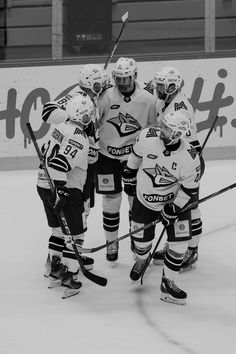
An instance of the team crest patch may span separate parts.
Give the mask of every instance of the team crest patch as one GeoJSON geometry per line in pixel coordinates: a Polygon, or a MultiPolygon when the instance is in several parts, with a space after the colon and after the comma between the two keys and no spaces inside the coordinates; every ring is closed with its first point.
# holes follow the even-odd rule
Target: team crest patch
{"type": "Polygon", "coordinates": [[[177,183],[178,181],[178,179],[172,174],[163,166],[164,167],[160,167],[157,163],[154,168],[147,168],[142,170],[150,177],[152,181],[153,187],[163,187],[170,186],[177,183]]]}
{"type": "Polygon", "coordinates": [[[198,154],[196,150],[192,147],[193,148],[187,149],[187,150],[193,159],[195,159],[198,154]]]}
{"type": "Polygon", "coordinates": [[[118,132],[121,138],[122,137],[127,136],[135,133],[140,130],[142,128],[138,121],[131,116],[127,112],[126,115],[119,113],[117,117],[114,117],[108,120],[107,122],[108,122],[114,126],[118,132]]]}
{"type": "Polygon", "coordinates": [[[152,83],[152,80],[147,83],[143,83],[145,84],[144,90],[145,90],[152,94],[153,96],[154,92],[154,87],[152,83]]]}

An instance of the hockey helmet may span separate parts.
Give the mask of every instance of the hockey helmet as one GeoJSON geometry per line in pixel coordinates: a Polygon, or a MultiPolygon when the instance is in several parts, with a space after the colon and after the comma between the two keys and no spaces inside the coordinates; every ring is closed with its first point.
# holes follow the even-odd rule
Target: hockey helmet
{"type": "Polygon", "coordinates": [[[122,93],[122,91],[126,92],[132,90],[134,86],[134,82],[137,77],[137,66],[136,61],[132,58],[121,57],[116,62],[112,71],[112,76],[116,84],[120,90],[122,93]]]}
{"type": "Polygon", "coordinates": [[[172,67],[163,67],[156,72],[153,79],[153,84],[155,88],[157,84],[161,84],[164,85],[165,89],[165,94],[170,95],[168,94],[173,94],[181,85],[183,80],[178,70],[172,67]]]}
{"type": "Polygon", "coordinates": [[[176,141],[180,139],[182,137],[186,136],[190,129],[190,124],[189,120],[186,115],[183,111],[179,110],[180,111],[176,111],[170,112],[163,116],[159,125],[159,130],[160,128],[161,133],[160,137],[164,140],[165,144],[171,144],[176,141]]]}
{"type": "Polygon", "coordinates": [[[83,66],[80,70],[79,77],[79,82],[78,82],[80,87],[83,88],[91,90],[94,95],[97,96],[101,93],[104,88],[108,84],[109,80],[107,72],[101,66],[94,64],[88,64],[83,66]]]}
{"type": "Polygon", "coordinates": [[[83,124],[81,125],[86,126],[94,119],[95,115],[95,108],[94,104],[88,95],[84,96],[79,94],[71,99],[67,104],[66,108],[66,112],[68,115],[68,119],[73,122],[83,124]]]}

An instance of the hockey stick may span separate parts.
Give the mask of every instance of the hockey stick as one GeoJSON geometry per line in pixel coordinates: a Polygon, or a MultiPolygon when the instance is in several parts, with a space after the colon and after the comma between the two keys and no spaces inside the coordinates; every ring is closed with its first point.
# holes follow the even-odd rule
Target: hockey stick
{"type": "Polygon", "coordinates": [[[200,155],[202,155],[203,151],[208,140],[214,128],[219,117],[220,116],[216,116],[209,131],[208,132],[208,133],[205,139],[201,148],[201,151],[200,155]]]}
{"type": "Polygon", "coordinates": [[[121,36],[128,21],[128,12],[126,12],[122,17],[122,26],[119,34],[117,38],[113,48],[104,65],[104,69],[106,70],[116,50],[120,40],[121,36]]]}
{"type": "MultiPolygon", "coordinates": [[[[76,245],[70,232],[63,210],[59,211],[59,216],[64,226],[66,232],[70,237],[71,244],[74,251],[82,272],[85,277],[97,284],[102,286],[106,286],[107,282],[107,279],[94,274],[88,271],[85,267],[83,263],[83,261],[79,253],[76,245]]],[[[31,138],[38,156],[41,164],[44,171],[51,190],[52,194],[55,195],[55,187],[53,182],[50,176],[41,151],[38,145],[33,131],[30,123],[28,122],[26,125],[28,129],[31,138]]]]}
{"type": "MultiPolygon", "coordinates": [[[[126,238],[134,235],[137,233],[153,226],[160,222],[160,221],[161,220],[157,219],[152,222],[145,225],[133,231],[129,232],[122,236],[117,238],[118,239],[109,242],[100,246],[95,247],[91,248],[85,248],[79,247],[79,251],[83,253],[93,253],[98,251],[107,247],[107,246],[120,241],[126,238]]],[[[197,204],[200,204],[223,193],[236,187],[236,183],[234,183],[209,195],[199,200],[197,204]]],[[[197,203],[191,203],[185,210],[195,207],[197,203]]]]}

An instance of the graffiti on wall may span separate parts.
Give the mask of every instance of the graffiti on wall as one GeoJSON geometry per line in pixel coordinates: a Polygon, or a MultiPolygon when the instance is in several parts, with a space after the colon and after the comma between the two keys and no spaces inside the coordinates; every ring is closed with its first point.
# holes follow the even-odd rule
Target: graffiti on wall
{"type": "MultiPolygon", "coordinates": [[[[234,99],[232,96],[225,94],[225,85],[223,81],[228,75],[228,71],[222,68],[218,70],[217,74],[219,78],[219,82],[212,89],[213,92],[210,100],[204,101],[202,97],[202,93],[204,86],[204,77],[197,77],[194,82],[192,91],[190,94],[189,100],[193,107],[195,112],[206,112],[206,118],[200,122],[197,123],[198,132],[208,130],[211,126],[217,114],[219,117],[215,129],[219,128],[219,136],[223,137],[223,127],[227,124],[231,124],[232,128],[236,128],[236,117],[230,120],[224,115],[219,116],[219,111],[224,108],[233,105],[234,99]]],[[[38,109],[37,105],[40,100],[42,106],[43,105],[50,100],[56,100],[63,96],[73,88],[76,84],[67,88],[57,95],[57,97],[50,97],[50,94],[46,88],[40,87],[33,89],[25,98],[21,107],[17,107],[17,90],[14,88],[10,88],[7,93],[6,108],[0,111],[0,121],[5,121],[7,139],[14,139],[16,132],[16,120],[20,119],[20,126],[24,139],[24,147],[27,148],[27,142],[30,142],[28,132],[25,124],[31,120],[32,112],[38,109]]],[[[49,125],[43,122],[36,132],[35,130],[35,135],[38,140],[42,139],[47,134],[49,127],[49,125]]]]}

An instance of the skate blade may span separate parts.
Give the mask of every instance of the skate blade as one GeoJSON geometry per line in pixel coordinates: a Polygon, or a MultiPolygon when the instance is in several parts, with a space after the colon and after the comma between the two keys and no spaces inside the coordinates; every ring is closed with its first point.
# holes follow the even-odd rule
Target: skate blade
{"type": "Polygon", "coordinates": [[[50,282],[49,283],[48,288],[51,289],[61,286],[61,279],[54,279],[50,278],[52,279],[49,278],[50,282]]]}
{"type": "Polygon", "coordinates": [[[62,296],[62,299],[66,299],[70,297],[74,296],[78,294],[80,290],[78,289],[65,289],[62,296]]]}
{"type": "Polygon", "coordinates": [[[170,294],[162,293],[161,292],[161,296],[160,299],[165,302],[171,303],[179,305],[185,305],[186,303],[186,299],[179,299],[173,298],[170,294]]]}
{"type": "Polygon", "coordinates": [[[197,264],[195,263],[190,266],[185,268],[181,268],[180,270],[180,274],[181,273],[187,272],[193,270],[197,267],[197,264]]]}

